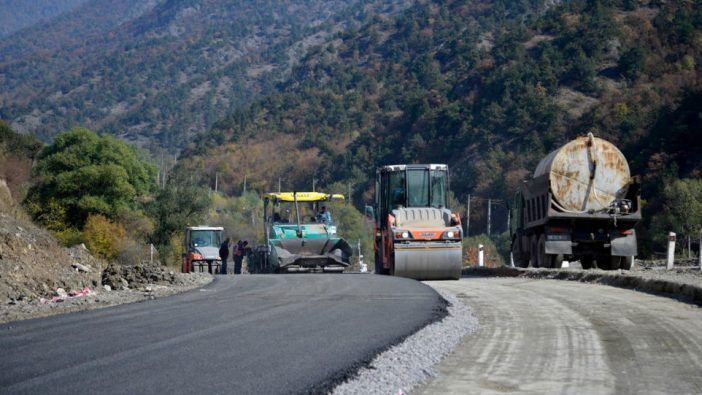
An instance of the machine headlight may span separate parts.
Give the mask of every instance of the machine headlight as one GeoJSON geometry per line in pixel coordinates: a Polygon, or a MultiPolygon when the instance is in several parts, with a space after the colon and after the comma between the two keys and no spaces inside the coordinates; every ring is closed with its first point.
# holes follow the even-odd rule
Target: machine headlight
{"type": "Polygon", "coordinates": [[[454,231],[448,231],[447,233],[447,237],[450,238],[454,238],[454,231]]]}
{"type": "Polygon", "coordinates": [[[408,239],[410,238],[410,234],[408,231],[402,230],[395,230],[394,235],[395,235],[395,239],[408,239]]]}

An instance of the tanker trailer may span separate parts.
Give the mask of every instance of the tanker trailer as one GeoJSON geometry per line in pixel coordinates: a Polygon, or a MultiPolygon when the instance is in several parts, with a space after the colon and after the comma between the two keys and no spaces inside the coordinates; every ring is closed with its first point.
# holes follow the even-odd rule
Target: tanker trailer
{"type": "Polygon", "coordinates": [[[629,270],[637,253],[637,242],[634,227],[641,218],[640,207],[640,185],[636,178],[631,177],[627,161],[618,148],[609,142],[589,134],[585,137],[579,137],[547,155],[538,165],[531,179],[525,181],[515,195],[511,211],[511,251],[515,265],[521,267],[560,268],[564,260],[579,260],[585,270],[596,267],[609,270],[624,269],[629,270]]]}

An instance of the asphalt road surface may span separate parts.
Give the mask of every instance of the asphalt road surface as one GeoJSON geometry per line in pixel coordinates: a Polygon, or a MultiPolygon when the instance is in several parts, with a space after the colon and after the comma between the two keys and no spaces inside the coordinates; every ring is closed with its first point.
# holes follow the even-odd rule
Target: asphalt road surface
{"type": "Polygon", "coordinates": [[[385,276],[343,274],[339,275],[297,275],[223,276],[207,287],[172,297],[116,307],[0,325],[0,393],[237,393],[293,393],[323,390],[383,349],[440,316],[443,311],[442,300],[434,290],[416,281],[385,276]]]}
{"type": "Polygon", "coordinates": [[[702,308],[666,298],[607,286],[552,280],[513,279],[471,279],[454,282],[434,282],[429,284],[454,294],[469,305],[480,322],[479,331],[465,337],[454,352],[438,365],[439,377],[415,392],[424,394],[451,393],[631,393],[675,393],[702,394],[702,308]]]}

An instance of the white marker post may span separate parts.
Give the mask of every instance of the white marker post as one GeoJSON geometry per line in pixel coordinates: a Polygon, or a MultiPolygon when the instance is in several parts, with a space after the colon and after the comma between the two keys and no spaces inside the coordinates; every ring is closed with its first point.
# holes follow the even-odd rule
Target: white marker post
{"type": "Polygon", "coordinates": [[[672,232],[669,232],[668,238],[667,261],[667,270],[673,270],[675,252],[676,238],[676,233],[672,232]]]}
{"type": "Polygon", "coordinates": [[[484,265],[484,246],[481,244],[479,244],[478,249],[478,263],[479,267],[483,267],[484,265]]]}
{"type": "Polygon", "coordinates": [[[702,228],[700,231],[700,235],[699,239],[700,243],[700,247],[698,253],[698,262],[700,266],[700,271],[702,271],[702,228]]]}

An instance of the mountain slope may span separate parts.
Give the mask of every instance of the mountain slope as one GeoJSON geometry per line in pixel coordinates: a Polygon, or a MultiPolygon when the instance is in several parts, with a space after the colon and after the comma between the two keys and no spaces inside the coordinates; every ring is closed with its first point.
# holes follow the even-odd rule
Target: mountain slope
{"type": "Polygon", "coordinates": [[[35,0],[31,1],[21,0],[0,0],[0,38],[6,36],[24,28],[31,26],[43,20],[47,20],[63,13],[70,11],[89,0],[35,0]]]}
{"type": "Polygon", "coordinates": [[[11,121],[16,130],[32,132],[45,139],[75,124],[112,132],[143,145],[154,143],[172,148],[182,146],[193,132],[206,129],[217,119],[263,92],[269,92],[275,83],[308,48],[345,27],[362,24],[368,13],[379,12],[392,13],[405,6],[406,1],[392,0],[368,3],[357,0],[301,0],[292,2],[239,0],[210,0],[126,1],[110,12],[113,3],[106,0],[96,0],[73,13],[20,37],[11,37],[0,42],[0,117],[11,121]]]}
{"type": "MultiPolygon", "coordinates": [[[[572,138],[590,131],[619,145],[632,163],[634,173],[654,177],[657,171],[646,163],[662,150],[674,150],[694,132],[694,107],[679,115],[676,111],[681,102],[690,103],[700,90],[702,11],[689,1],[638,4],[624,1],[572,1],[564,2],[458,1],[422,1],[397,18],[379,18],[358,31],[351,32],[311,51],[279,94],[272,95],[244,110],[234,112],[188,149],[186,155],[203,157],[205,171],[218,172],[232,193],[238,193],[244,177],[264,189],[274,187],[280,175],[290,188],[304,188],[314,176],[320,184],[339,182],[354,184],[356,202],[370,201],[373,167],[393,162],[447,162],[453,167],[452,187],[459,198],[469,194],[509,200],[518,185],[546,153],[572,138]],[[672,136],[660,130],[663,115],[670,114],[681,125],[676,144],[659,144],[672,136]]],[[[664,156],[685,162],[676,176],[698,175],[702,169],[702,155],[694,152],[664,156]]],[[[492,213],[498,224],[506,223],[504,208],[492,213]]],[[[656,185],[645,191],[655,196],[656,185]]]]}

